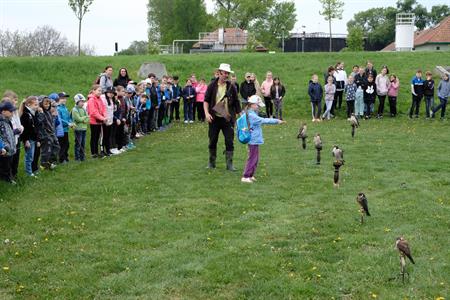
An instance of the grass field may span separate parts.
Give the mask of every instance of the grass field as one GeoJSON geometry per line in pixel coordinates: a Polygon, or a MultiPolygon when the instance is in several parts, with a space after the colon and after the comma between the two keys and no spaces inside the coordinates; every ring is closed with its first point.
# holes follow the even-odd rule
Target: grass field
{"type": "MultiPolygon", "coordinates": [[[[161,57],[173,72],[187,75],[190,69],[205,75],[222,60],[228,60],[239,73],[250,70],[262,75],[267,68],[282,75],[288,87],[287,125],[264,127],[266,144],[261,147],[261,161],[257,172],[258,182],[252,185],[240,184],[240,178],[246,155],[246,147],[236,143],[235,165],[241,170],[235,173],[225,171],[225,157],[218,157],[218,169],[207,171],[207,125],[174,124],[169,130],[153,134],[138,141],[137,149],[115,157],[60,166],[53,172],[45,172],[36,180],[21,178],[17,187],[0,184],[0,298],[121,299],[147,298],[160,299],[428,299],[450,296],[450,179],[448,146],[450,142],[449,121],[409,120],[402,114],[399,118],[363,121],[355,139],[351,140],[349,123],[342,118],[318,124],[311,124],[305,84],[317,61],[319,71],[338,59],[342,59],[349,65],[372,58],[377,66],[385,62],[397,70],[401,81],[405,83],[417,66],[426,69],[449,60],[449,54],[352,54],[331,56],[326,54],[261,56],[253,55],[161,57]],[[411,278],[405,283],[393,278],[399,273],[399,258],[394,246],[395,238],[401,234],[409,241],[416,264],[407,266],[411,278]],[[341,169],[341,188],[335,189],[332,184],[333,171],[331,149],[336,142],[344,149],[346,163],[341,169]],[[372,216],[361,226],[355,197],[361,190],[367,195],[372,216]],[[300,149],[296,136],[300,119],[309,121],[309,137],[306,152],[300,149]],[[324,142],[321,166],[316,165],[311,136],[320,131],[324,142]]],[[[111,60],[116,68],[124,64],[134,71],[145,58],[116,57],[112,58],[0,59],[0,71],[8,76],[0,82],[0,89],[12,88],[24,96],[28,93],[45,93],[61,89],[72,94],[85,89],[97,74],[92,69],[100,69],[111,60]],[[57,66],[59,70],[52,74],[48,71],[57,66]]],[[[404,83],[401,111],[405,112],[409,97],[404,83]]],[[[224,148],[222,138],[218,151],[224,148]]]]}

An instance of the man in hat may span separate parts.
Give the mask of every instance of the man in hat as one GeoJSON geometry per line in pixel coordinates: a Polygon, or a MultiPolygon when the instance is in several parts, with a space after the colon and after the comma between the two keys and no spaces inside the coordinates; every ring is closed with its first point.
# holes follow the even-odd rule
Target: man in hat
{"type": "Polygon", "coordinates": [[[238,98],[237,92],[228,78],[232,72],[229,64],[222,63],[218,69],[219,76],[209,84],[205,96],[204,107],[205,117],[209,125],[209,161],[208,168],[216,168],[217,144],[219,135],[221,130],[225,138],[226,153],[226,162],[227,170],[236,171],[233,165],[234,137],[234,127],[236,116],[241,110],[240,104],[238,98]]]}

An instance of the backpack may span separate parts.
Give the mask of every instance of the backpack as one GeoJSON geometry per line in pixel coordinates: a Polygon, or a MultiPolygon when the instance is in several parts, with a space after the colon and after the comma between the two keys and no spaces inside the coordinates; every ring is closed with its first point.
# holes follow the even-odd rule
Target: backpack
{"type": "Polygon", "coordinates": [[[237,120],[236,122],[237,126],[237,135],[238,139],[242,144],[246,144],[250,141],[251,137],[251,130],[249,121],[248,112],[249,111],[245,110],[245,113],[240,116],[237,120]]]}
{"type": "Polygon", "coordinates": [[[94,81],[93,85],[94,84],[98,84],[96,85],[100,84],[101,77],[106,75],[103,73],[102,73],[98,75],[94,81]]]}

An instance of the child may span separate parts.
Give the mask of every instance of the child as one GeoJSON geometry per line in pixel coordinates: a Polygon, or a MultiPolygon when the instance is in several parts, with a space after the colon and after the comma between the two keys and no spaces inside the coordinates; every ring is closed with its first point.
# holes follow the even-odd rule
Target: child
{"type": "Polygon", "coordinates": [[[390,110],[391,117],[395,117],[397,114],[397,107],[396,107],[399,88],[400,83],[396,75],[392,74],[390,77],[390,83],[388,91],[388,95],[390,110]]]}
{"type": "Polygon", "coordinates": [[[432,74],[429,70],[426,73],[426,79],[424,83],[424,94],[426,106],[426,117],[427,119],[431,116],[432,112],[432,108],[434,105],[434,87],[435,83],[433,79],[432,78],[432,74]]]}
{"type": "Polygon", "coordinates": [[[3,180],[12,184],[16,184],[13,179],[12,170],[12,163],[13,157],[16,151],[16,145],[13,127],[11,121],[13,114],[16,109],[12,103],[8,102],[3,102],[5,103],[0,104],[0,140],[3,145],[0,148],[0,180],[3,180]]]}
{"type": "Polygon", "coordinates": [[[53,158],[57,156],[60,151],[60,146],[58,142],[58,138],[56,137],[55,120],[54,122],[55,117],[51,111],[51,100],[46,96],[41,96],[37,99],[39,99],[40,106],[36,114],[38,122],[37,121],[38,133],[38,137],[41,144],[41,165],[43,168],[53,170],[56,166],[52,161],[53,158]]]}
{"type": "Polygon", "coordinates": [[[367,80],[366,79],[365,74],[365,70],[363,67],[359,68],[359,73],[355,76],[354,77],[354,81],[358,87],[355,96],[355,115],[358,119],[364,115],[364,96],[363,87],[367,80]]]}
{"type": "Polygon", "coordinates": [[[344,88],[347,83],[347,75],[345,70],[344,69],[344,63],[342,62],[337,62],[333,75],[336,80],[336,91],[334,96],[335,98],[333,103],[333,107],[332,111],[334,112],[335,107],[336,108],[341,109],[343,97],[344,88]]]}
{"type": "Polygon", "coordinates": [[[145,93],[140,95],[139,100],[139,104],[137,107],[137,111],[139,119],[139,126],[142,135],[143,133],[144,135],[148,133],[147,127],[148,117],[148,113],[151,106],[151,103],[148,98],[146,94],[145,93]]]}
{"type": "Polygon", "coordinates": [[[201,122],[205,122],[205,114],[203,104],[204,106],[204,100],[207,88],[206,82],[204,78],[202,78],[196,88],[196,103],[198,116],[198,120],[201,122]]]}
{"type": "Polygon", "coordinates": [[[377,89],[377,93],[379,101],[379,105],[377,114],[377,118],[381,118],[383,117],[385,100],[389,87],[390,82],[387,74],[389,74],[389,70],[387,66],[383,66],[380,74],[378,74],[375,80],[375,82],[377,89]]]}
{"type": "Polygon", "coordinates": [[[354,112],[356,95],[357,87],[356,83],[354,83],[354,78],[351,74],[348,78],[348,82],[345,86],[346,99],[347,105],[347,118],[349,119],[354,112]]]}
{"type": "Polygon", "coordinates": [[[28,96],[22,103],[20,107],[19,112],[21,123],[24,128],[21,137],[20,137],[24,145],[25,151],[25,170],[27,175],[32,177],[36,176],[33,171],[32,165],[34,157],[38,137],[37,136],[37,129],[36,125],[37,121],[35,115],[37,110],[39,106],[37,97],[33,96],[28,96]]]}
{"type": "Polygon", "coordinates": [[[185,88],[183,89],[184,107],[184,123],[193,123],[193,104],[196,94],[195,90],[192,86],[191,80],[189,78],[186,82],[185,88]]]}
{"type": "Polygon", "coordinates": [[[352,71],[350,75],[352,75],[355,79],[355,76],[359,74],[359,67],[358,65],[354,65],[352,69],[352,71]]]}
{"type": "Polygon", "coordinates": [[[171,121],[175,118],[176,122],[180,120],[179,111],[180,101],[182,94],[182,90],[180,86],[179,85],[179,77],[177,76],[173,76],[172,95],[172,102],[170,114],[170,121],[171,121]],[[175,112],[175,117],[174,115],[175,112]]]}
{"type": "Polygon", "coordinates": [[[86,137],[87,127],[89,123],[90,119],[84,107],[86,99],[82,94],[78,94],[74,96],[75,105],[72,111],[72,116],[74,123],[75,147],[75,160],[81,162],[85,160],[85,143],[86,137]]]}
{"type": "Polygon", "coordinates": [[[165,103],[164,108],[164,114],[163,121],[164,125],[168,125],[170,122],[169,113],[171,108],[172,100],[172,86],[170,82],[167,82],[165,85],[163,90],[164,94],[165,103]]]}
{"type": "Polygon", "coordinates": [[[59,99],[57,109],[59,117],[63,127],[64,132],[62,138],[59,138],[60,151],[59,154],[59,163],[65,163],[69,162],[68,154],[69,148],[69,127],[73,127],[73,123],[71,118],[70,113],[66,106],[67,98],[70,96],[63,92],[58,94],[59,99]]]}
{"type": "Polygon", "coordinates": [[[321,108],[321,101],[323,94],[323,89],[319,82],[318,81],[318,76],[317,74],[313,74],[311,80],[309,81],[308,94],[310,97],[312,112],[312,122],[320,122],[321,108]]]}
{"type": "Polygon", "coordinates": [[[373,111],[373,107],[375,102],[376,92],[376,85],[374,82],[374,78],[372,74],[369,74],[366,82],[363,87],[364,95],[365,113],[364,111],[365,119],[367,119],[371,118],[371,112],[373,111]]]}
{"type": "Polygon", "coordinates": [[[114,154],[122,153],[125,149],[124,147],[126,144],[125,132],[124,130],[126,122],[126,117],[128,109],[127,104],[125,100],[125,89],[121,86],[116,87],[117,99],[117,108],[114,113],[115,124],[117,125],[116,132],[116,143],[117,148],[112,149],[111,152],[114,154]]]}
{"type": "Polygon", "coordinates": [[[102,89],[100,85],[93,85],[91,92],[88,97],[88,101],[87,110],[89,114],[90,122],[90,132],[91,130],[90,146],[92,158],[99,158],[99,142],[101,134],[102,126],[106,121],[106,108],[101,98],[102,93],[102,89]]]}
{"type": "Polygon", "coordinates": [[[433,109],[431,116],[433,119],[434,117],[436,112],[440,109],[441,109],[441,120],[443,120],[445,116],[445,112],[448,99],[449,96],[450,98],[450,87],[449,74],[445,73],[442,78],[438,86],[438,97],[440,101],[440,103],[437,107],[433,109]]]}
{"type": "Polygon", "coordinates": [[[111,149],[112,127],[114,116],[114,99],[116,95],[115,88],[113,87],[108,87],[103,95],[101,95],[101,99],[106,109],[106,118],[102,125],[102,146],[103,148],[102,155],[107,157],[111,155],[111,149]]]}
{"type": "Polygon", "coordinates": [[[274,77],[272,85],[270,89],[270,94],[272,101],[268,102],[270,103],[274,102],[275,110],[275,118],[278,119],[283,120],[282,114],[283,106],[283,101],[285,94],[285,88],[283,84],[281,82],[279,77],[274,77]]]}
{"type": "Polygon", "coordinates": [[[248,144],[248,157],[243,175],[240,182],[247,183],[251,183],[256,181],[254,175],[258,164],[259,158],[259,145],[264,144],[262,132],[261,125],[266,124],[281,124],[286,122],[281,120],[270,118],[262,118],[258,116],[259,108],[265,106],[260,97],[256,95],[252,95],[248,100],[247,108],[248,110],[248,117],[251,130],[251,138],[248,144]]]}
{"type": "Polygon", "coordinates": [[[417,118],[419,117],[419,113],[420,103],[423,97],[424,93],[424,81],[422,78],[422,70],[418,69],[415,76],[411,81],[412,104],[411,106],[409,114],[409,118],[412,118],[413,113],[415,110],[415,117],[417,118]]]}
{"type": "Polygon", "coordinates": [[[333,83],[334,78],[330,75],[327,79],[327,84],[324,86],[325,94],[326,110],[322,116],[322,120],[326,118],[328,121],[331,117],[331,111],[334,100],[334,96],[336,91],[336,87],[333,83]]]}

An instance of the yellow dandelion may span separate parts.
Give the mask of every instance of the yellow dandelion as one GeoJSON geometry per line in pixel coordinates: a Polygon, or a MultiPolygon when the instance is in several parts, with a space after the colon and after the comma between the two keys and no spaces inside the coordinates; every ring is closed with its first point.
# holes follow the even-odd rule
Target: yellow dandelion
{"type": "Polygon", "coordinates": [[[312,270],[316,270],[317,268],[318,267],[314,266],[313,265],[312,270]]]}
{"type": "Polygon", "coordinates": [[[207,240],[209,241],[213,240],[209,237],[207,237],[207,240]]]}
{"type": "Polygon", "coordinates": [[[373,294],[372,292],[371,297],[375,299],[376,297],[377,299],[378,295],[374,293],[373,294]]]}
{"type": "Polygon", "coordinates": [[[391,231],[391,229],[389,228],[384,228],[384,232],[386,232],[386,233],[391,231]]]}
{"type": "Polygon", "coordinates": [[[441,296],[440,296],[435,299],[437,300],[445,300],[445,298],[441,296]]]}
{"type": "Polygon", "coordinates": [[[15,256],[19,256],[21,254],[19,252],[15,252],[15,256]]]}
{"type": "Polygon", "coordinates": [[[317,279],[318,278],[321,278],[321,275],[320,274],[316,274],[317,279]]]}
{"type": "Polygon", "coordinates": [[[3,268],[3,271],[7,272],[5,271],[9,271],[10,268],[8,267],[10,266],[3,266],[2,270],[3,268]]]}
{"type": "Polygon", "coordinates": [[[37,222],[38,220],[39,222],[43,220],[41,218],[37,218],[37,222]]]}
{"type": "Polygon", "coordinates": [[[289,277],[294,277],[296,275],[292,272],[290,272],[289,275],[289,277]]]}

